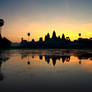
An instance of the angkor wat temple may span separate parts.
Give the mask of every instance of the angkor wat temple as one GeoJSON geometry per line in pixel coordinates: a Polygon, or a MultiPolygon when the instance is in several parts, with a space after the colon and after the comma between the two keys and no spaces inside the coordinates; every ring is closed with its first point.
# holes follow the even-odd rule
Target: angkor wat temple
{"type": "MultiPolygon", "coordinates": [[[[50,39],[50,35],[48,32],[46,36],[45,34],[45,40],[43,40],[41,36],[41,38],[39,38],[39,41],[35,41],[33,38],[32,41],[28,41],[23,39],[22,37],[21,42],[20,48],[92,48],[92,38],[87,39],[89,38],[83,38],[79,37],[78,40],[71,41],[69,37],[65,37],[65,36],[63,33],[61,39],[59,35],[57,38],[56,33],[54,30],[52,36],[50,39]]],[[[80,33],[79,35],[81,35],[80,33]]]]}

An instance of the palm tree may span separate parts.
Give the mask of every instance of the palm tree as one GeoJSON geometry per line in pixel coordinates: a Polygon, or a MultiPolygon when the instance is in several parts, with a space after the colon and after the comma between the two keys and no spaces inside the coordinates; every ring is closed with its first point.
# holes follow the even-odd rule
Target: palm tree
{"type": "Polygon", "coordinates": [[[1,35],[1,31],[2,27],[4,24],[4,20],[2,19],[0,19],[0,37],[1,35]]]}
{"type": "Polygon", "coordinates": [[[79,37],[81,38],[81,33],[79,33],[79,37]]]}
{"type": "Polygon", "coordinates": [[[4,20],[2,19],[0,19],[0,26],[1,28],[4,24],[4,20]]]}
{"type": "Polygon", "coordinates": [[[28,43],[29,41],[30,33],[27,33],[28,37],[28,43]]]}

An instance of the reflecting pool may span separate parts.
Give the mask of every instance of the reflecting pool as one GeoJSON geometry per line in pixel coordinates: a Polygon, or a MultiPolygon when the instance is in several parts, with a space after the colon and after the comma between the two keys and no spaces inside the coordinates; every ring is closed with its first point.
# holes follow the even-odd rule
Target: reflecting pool
{"type": "Polygon", "coordinates": [[[72,49],[74,50],[58,49],[52,49],[46,50],[47,49],[43,50],[3,50],[0,51],[0,92],[40,92],[92,92],[92,50],[78,50],[72,49]]]}

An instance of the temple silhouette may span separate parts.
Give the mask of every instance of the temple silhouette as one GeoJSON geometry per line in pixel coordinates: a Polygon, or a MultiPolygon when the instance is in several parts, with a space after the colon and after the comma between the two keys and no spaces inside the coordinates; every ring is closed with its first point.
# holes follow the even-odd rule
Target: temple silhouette
{"type": "MultiPolygon", "coordinates": [[[[45,39],[44,41],[42,37],[39,38],[39,41],[35,41],[33,38],[32,41],[27,40],[29,41],[23,39],[22,37],[20,45],[19,47],[22,48],[74,48],[78,49],[85,48],[92,48],[92,38],[87,39],[89,38],[83,38],[81,37],[81,33],[79,33],[79,37],[78,40],[71,41],[69,37],[65,37],[65,36],[63,33],[61,39],[59,35],[57,38],[56,33],[57,32],[53,31],[52,36],[50,39],[50,35],[48,32],[46,36],[45,34],[45,39]]],[[[30,36],[29,32],[28,34],[28,38],[30,36]]]]}
{"type": "Polygon", "coordinates": [[[68,48],[73,49],[74,48],[75,49],[79,49],[88,48],[92,48],[92,38],[87,39],[89,38],[83,38],[81,37],[81,33],[79,33],[79,37],[78,40],[71,41],[70,38],[71,37],[65,37],[64,33],[63,35],[62,33],[62,37],[60,36],[57,37],[56,34],[55,30],[53,31],[52,36],[51,38],[49,33],[48,32],[45,36],[45,40],[44,41],[42,37],[39,38],[39,41],[35,41],[33,38],[32,41],[29,41],[30,33],[27,33],[28,37],[28,40],[23,40],[25,39],[21,38],[21,42],[17,45],[13,45],[15,44],[13,43],[5,37],[2,37],[1,31],[2,27],[4,24],[4,20],[2,19],[0,19],[0,41],[1,45],[0,43],[0,48],[29,48],[33,49],[38,48],[47,48],[45,49],[50,48],[56,49],[57,48],[61,48],[70,49],[68,48]]]}

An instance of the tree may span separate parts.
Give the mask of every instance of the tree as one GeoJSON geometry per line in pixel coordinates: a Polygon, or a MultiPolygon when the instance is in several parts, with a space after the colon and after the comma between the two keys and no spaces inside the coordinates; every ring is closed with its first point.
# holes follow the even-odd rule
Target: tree
{"type": "Polygon", "coordinates": [[[4,20],[2,19],[0,19],[0,38],[2,38],[1,35],[1,31],[2,27],[4,24],[4,20]]]}
{"type": "Polygon", "coordinates": [[[29,41],[30,33],[27,33],[28,37],[28,43],[29,41]]]}
{"type": "Polygon", "coordinates": [[[79,37],[81,38],[81,33],[79,33],[79,37]]]}
{"type": "Polygon", "coordinates": [[[4,24],[4,20],[2,19],[0,19],[0,26],[1,28],[4,24]]]}

